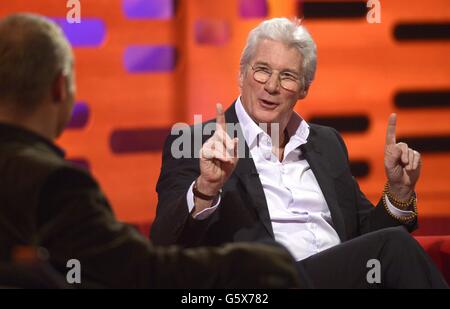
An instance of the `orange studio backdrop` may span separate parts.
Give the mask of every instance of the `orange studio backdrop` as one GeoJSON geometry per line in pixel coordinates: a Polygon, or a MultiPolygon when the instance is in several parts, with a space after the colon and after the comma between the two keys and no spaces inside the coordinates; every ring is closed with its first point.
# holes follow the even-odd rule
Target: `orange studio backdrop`
{"type": "Polygon", "coordinates": [[[165,137],[175,122],[193,123],[193,114],[201,114],[204,121],[214,116],[214,106],[217,101],[229,106],[239,94],[238,81],[239,58],[249,31],[264,19],[275,17],[305,17],[304,23],[318,44],[318,72],[307,99],[298,103],[296,109],[306,120],[333,126],[343,134],[349,150],[352,169],[363,190],[373,202],[377,200],[385,182],[383,159],[384,138],[388,115],[392,112],[398,113],[397,137],[423,153],[423,167],[417,190],[422,234],[450,233],[450,0],[393,0],[370,1],[380,3],[380,23],[369,23],[366,17],[371,8],[367,8],[367,1],[227,0],[84,0],[75,1],[55,0],[1,0],[0,7],[1,18],[13,12],[36,12],[52,18],[62,26],[75,51],[77,79],[77,103],[71,123],[58,143],[67,150],[68,159],[89,169],[98,179],[120,220],[135,223],[149,223],[154,219],[157,200],[155,189],[161,163],[161,151],[165,137]],[[66,18],[77,1],[80,5],[80,23],[69,24],[66,18]]]}

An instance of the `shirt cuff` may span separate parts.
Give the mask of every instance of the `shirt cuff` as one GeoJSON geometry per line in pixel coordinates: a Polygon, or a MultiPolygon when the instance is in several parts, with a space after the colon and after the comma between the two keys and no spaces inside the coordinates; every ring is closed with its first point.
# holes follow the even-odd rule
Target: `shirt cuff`
{"type": "MultiPolygon", "coordinates": [[[[204,220],[206,219],[215,212],[219,205],[221,200],[221,196],[219,194],[217,201],[213,206],[209,207],[198,213],[193,217],[196,220],[204,220]]],[[[191,184],[186,196],[187,200],[188,209],[189,213],[191,213],[195,207],[193,191],[193,188],[195,181],[191,184]]]]}
{"type": "Polygon", "coordinates": [[[401,218],[410,216],[415,212],[411,211],[408,211],[402,210],[396,207],[390,202],[389,198],[385,195],[383,195],[383,197],[385,200],[390,212],[394,215],[401,218]]]}

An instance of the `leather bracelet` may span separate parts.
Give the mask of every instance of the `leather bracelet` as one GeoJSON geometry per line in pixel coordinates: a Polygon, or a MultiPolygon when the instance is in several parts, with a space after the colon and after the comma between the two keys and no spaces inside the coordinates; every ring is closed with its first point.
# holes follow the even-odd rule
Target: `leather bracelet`
{"type": "Polygon", "coordinates": [[[197,187],[197,180],[196,180],[193,187],[193,194],[194,196],[203,200],[210,201],[215,199],[220,193],[220,190],[219,193],[213,196],[207,195],[199,191],[197,187]]]}

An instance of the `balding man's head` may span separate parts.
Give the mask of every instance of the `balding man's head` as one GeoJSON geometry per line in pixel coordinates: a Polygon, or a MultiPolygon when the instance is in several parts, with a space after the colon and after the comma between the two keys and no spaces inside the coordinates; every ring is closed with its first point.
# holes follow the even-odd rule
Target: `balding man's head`
{"type": "Polygon", "coordinates": [[[10,106],[0,106],[10,108],[22,112],[31,112],[44,100],[51,95],[52,88],[56,79],[63,75],[67,77],[69,88],[73,87],[72,75],[73,57],[71,49],[60,28],[53,22],[41,16],[30,14],[14,14],[0,21],[0,104],[10,106]]]}

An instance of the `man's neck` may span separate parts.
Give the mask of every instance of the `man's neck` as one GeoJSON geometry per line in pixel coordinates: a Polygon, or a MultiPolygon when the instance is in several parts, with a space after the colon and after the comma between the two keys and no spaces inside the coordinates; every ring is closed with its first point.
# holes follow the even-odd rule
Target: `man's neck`
{"type": "Polygon", "coordinates": [[[51,117],[46,118],[45,113],[39,112],[34,113],[31,115],[25,115],[3,110],[0,109],[0,122],[11,125],[21,127],[28,130],[33,132],[51,141],[52,141],[57,137],[53,129],[53,123],[51,123],[51,117]]]}
{"type": "Polygon", "coordinates": [[[289,137],[286,126],[282,127],[281,126],[277,126],[276,132],[272,132],[272,131],[269,124],[268,129],[264,131],[272,138],[272,142],[273,146],[278,148],[283,149],[288,142],[289,141],[289,137]],[[277,140],[273,140],[276,139],[277,137],[277,140]]]}

